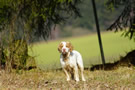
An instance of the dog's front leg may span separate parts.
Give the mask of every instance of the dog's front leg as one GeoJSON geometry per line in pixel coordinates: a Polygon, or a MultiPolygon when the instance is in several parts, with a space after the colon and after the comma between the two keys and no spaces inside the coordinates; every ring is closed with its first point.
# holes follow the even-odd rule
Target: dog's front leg
{"type": "Polygon", "coordinates": [[[70,81],[70,77],[66,69],[63,69],[65,74],[66,74],[67,77],[67,81],[70,81]]]}

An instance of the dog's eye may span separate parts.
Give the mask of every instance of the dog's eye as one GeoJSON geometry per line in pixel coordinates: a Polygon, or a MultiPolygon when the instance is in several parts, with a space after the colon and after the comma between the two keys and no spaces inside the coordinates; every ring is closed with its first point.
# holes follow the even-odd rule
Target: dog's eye
{"type": "Polygon", "coordinates": [[[62,48],[63,46],[63,44],[60,44],[59,47],[62,48]]]}
{"type": "Polygon", "coordinates": [[[69,45],[66,45],[66,47],[69,47],[69,45]]]}
{"type": "Polygon", "coordinates": [[[63,45],[59,46],[62,47],[63,47],[63,45]]]}

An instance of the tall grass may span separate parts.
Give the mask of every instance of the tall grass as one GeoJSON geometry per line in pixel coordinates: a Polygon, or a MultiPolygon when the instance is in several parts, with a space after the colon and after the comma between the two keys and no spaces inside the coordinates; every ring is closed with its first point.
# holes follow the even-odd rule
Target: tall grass
{"type": "MultiPolygon", "coordinates": [[[[97,35],[95,34],[91,34],[86,36],[76,37],[64,38],[61,40],[52,41],[44,42],[37,43],[33,45],[33,52],[31,51],[29,52],[31,55],[36,57],[36,61],[38,66],[42,69],[57,68],[61,67],[60,66],[59,59],[60,54],[57,50],[57,48],[60,42],[63,41],[70,41],[74,47],[75,50],[79,51],[82,55],[84,62],[85,67],[88,67],[94,64],[97,64],[102,63],[101,60],[100,56],[100,52],[97,35]]],[[[105,32],[101,34],[102,36],[102,40],[106,62],[113,62],[117,60],[118,60],[121,55],[125,55],[126,53],[127,52],[133,49],[135,49],[134,43],[135,45],[135,43],[127,38],[121,37],[121,33],[107,32],[105,32]]]]}

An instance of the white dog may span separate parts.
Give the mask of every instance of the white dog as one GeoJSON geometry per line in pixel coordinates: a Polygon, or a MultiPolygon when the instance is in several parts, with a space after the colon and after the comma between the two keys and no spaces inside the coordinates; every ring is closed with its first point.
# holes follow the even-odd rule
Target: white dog
{"type": "Polygon", "coordinates": [[[71,80],[70,79],[70,77],[68,73],[70,72],[73,77],[71,78],[73,78],[77,81],[79,81],[79,77],[78,70],[79,68],[81,72],[82,81],[85,81],[84,75],[83,74],[84,68],[81,54],[78,52],[74,50],[73,49],[73,45],[72,47],[71,43],[67,42],[61,42],[58,47],[58,51],[61,53],[60,58],[60,62],[63,69],[67,77],[67,81],[71,80]]]}

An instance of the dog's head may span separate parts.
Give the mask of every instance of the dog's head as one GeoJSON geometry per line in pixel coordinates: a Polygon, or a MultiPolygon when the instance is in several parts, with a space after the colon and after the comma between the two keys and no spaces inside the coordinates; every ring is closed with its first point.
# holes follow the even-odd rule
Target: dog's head
{"type": "Polygon", "coordinates": [[[63,54],[65,54],[69,52],[72,52],[73,48],[72,44],[70,42],[66,42],[64,41],[60,43],[58,47],[58,51],[63,54]]]}

